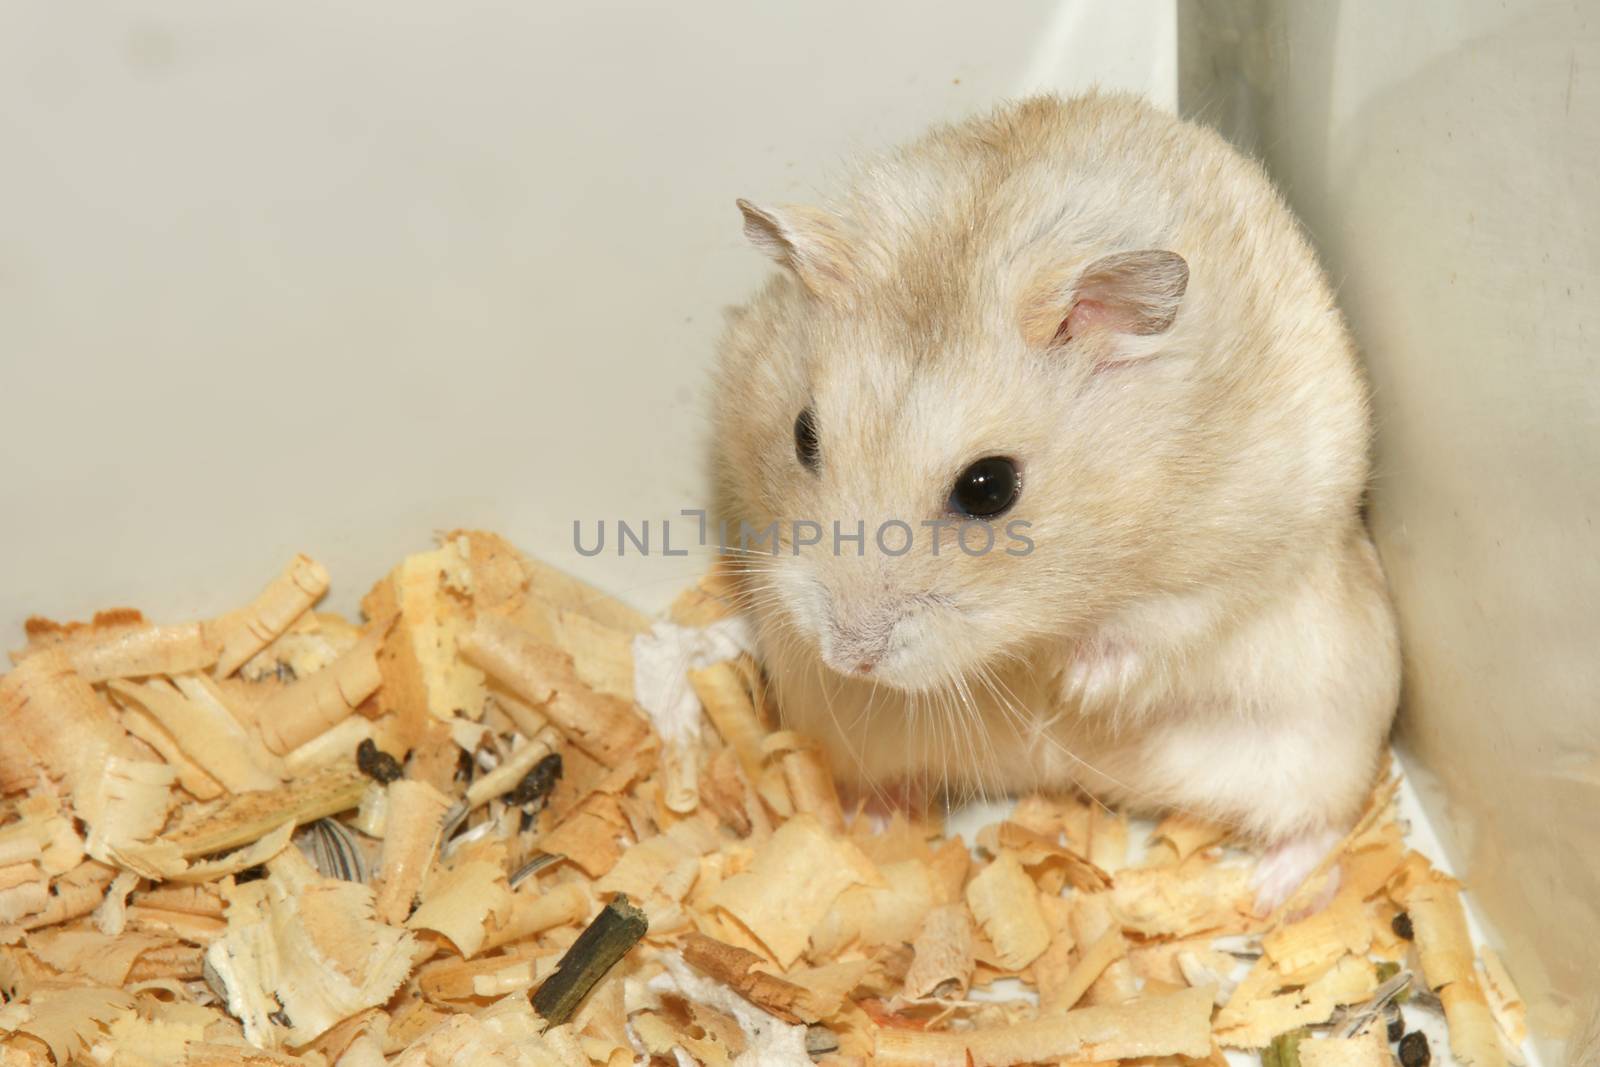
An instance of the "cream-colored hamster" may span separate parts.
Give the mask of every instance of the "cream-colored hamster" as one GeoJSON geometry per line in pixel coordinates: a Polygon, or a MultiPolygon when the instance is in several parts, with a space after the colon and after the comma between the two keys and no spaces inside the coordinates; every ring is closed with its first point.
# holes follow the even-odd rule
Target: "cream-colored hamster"
{"type": "Polygon", "coordinates": [[[1294,219],[1261,170],[1214,134],[1124,95],[1033,99],[935,132],[859,167],[848,189],[825,205],[760,208],[741,201],[747,236],[785,268],[729,321],[716,384],[716,466],[721,508],[766,667],[786,719],[825,740],[840,778],[869,789],[911,784],[992,795],[1074,786],[1139,807],[1179,809],[1221,820],[1275,848],[1261,893],[1280,899],[1354,817],[1370,784],[1397,701],[1400,668],[1394,617],[1359,506],[1368,474],[1369,408],[1362,371],[1326,280],[1294,219]]]}

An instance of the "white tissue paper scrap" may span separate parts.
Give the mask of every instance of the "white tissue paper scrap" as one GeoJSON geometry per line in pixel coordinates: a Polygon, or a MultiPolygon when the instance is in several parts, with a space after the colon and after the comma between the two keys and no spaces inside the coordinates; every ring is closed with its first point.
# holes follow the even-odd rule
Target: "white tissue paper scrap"
{"type": "Polygon", "coordinates": [[[689,672],[731,659],[754,647],[753,631],[742,616],[731,616],[706,627],[686,627],[659,621],[649,633],[636,636],[633,642],[635,699],[650,718],[663,743],[662,763],[663,801],[668,809],[683,815],[697,808],[702,706],[689,680],[689,672]]]}
{"type": "Polygon", "coordinates": [[[635,701],[645,710],[665,743],[686,743],[698,741],[701,705],[689,682],[688,673],[754,650],[754,633],[746,617],[735,614],[706,627],[686,627],[663,621],[655,624],[649,633],[637,635],[633,641],[635,701]]]}
{"type": "Polygon", "coordinates": [[[806,1050],[806,1030],[805,1026],[788,1024],[753,1004],[726,986],[693,971],[678,953],[667,953],[659,957],[667,970],[648,981],[648,989],[656,993],[675,993],[689,1000],[721,1010],[734,1018],[747,1038],[747,1048],[732,1061],[732,1067],[813,1067],[813,1062],[806,1050]]]}

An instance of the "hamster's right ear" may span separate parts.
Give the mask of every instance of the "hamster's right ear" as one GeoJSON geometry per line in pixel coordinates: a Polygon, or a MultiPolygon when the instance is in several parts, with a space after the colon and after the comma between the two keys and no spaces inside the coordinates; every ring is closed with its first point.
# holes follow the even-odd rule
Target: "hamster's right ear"
{"type": "Polygon", "coordinates": [[[1030,341],[1043,347],[1058,348],[1078,339],[1101,338],[1105,366],[1115,366],[1144,357],[1161,347],[1158,338],[1172,327],[1188,287],[1189,273],[1184,257],[1167,250],[1149,249],[1107,255],[1090,263],[1065,287],[1048,275],[1024,307],[1023,331],[1030,341]]]}
{"type": "Polygon", "coordinates": [[[785,205],[776,210],[764,209],[740,198],[737,204],[744,218],[744,233],[748,240],[776,262],[793,272],[813,295],[826,298],[836,294],[848,283],[852,268],[849,246],[843,234],[843,224],[837,216],[823,209],[799,205],[785,205]]]}

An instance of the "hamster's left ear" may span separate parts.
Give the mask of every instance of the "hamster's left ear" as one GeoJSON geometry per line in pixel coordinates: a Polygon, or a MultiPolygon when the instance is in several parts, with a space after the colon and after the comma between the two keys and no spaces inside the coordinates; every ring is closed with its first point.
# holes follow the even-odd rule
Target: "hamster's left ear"
{"type": "Polygon", "coordinates": [[[826,209],[797,205],[785,205],[769,211],[742,199],[736,202],[744,218],[744,235],[759,249],[792,272],[813,295],[826,298],[836,294],[849,282],[852,265],[842,220],[826,209]]]}
{"type": "Polygon", "coordinates": [[[1167,333],[1175,320],[1187,288],[1189,273],[1185,259],[1172,251],[1144,250],[1108,255],[1091,263],[1078,277],[1064,301],[1057,295],[1034,301],[1034,306],[1024,312],[1023,330],[1030,342],[1054,349],[1075,340],[1093,337],[1110,344],[1109,365],[1142,357],[1155,349],[1148,339],[1167,333]]]}

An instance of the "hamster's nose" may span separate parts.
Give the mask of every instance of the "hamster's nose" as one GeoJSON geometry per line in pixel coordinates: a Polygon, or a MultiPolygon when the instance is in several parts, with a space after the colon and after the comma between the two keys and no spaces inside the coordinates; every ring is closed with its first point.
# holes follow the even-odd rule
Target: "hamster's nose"
{"type": "Polygon", "coordinates": [[[821,651],[824,662],[839,673],[849,676],[862,676],[870,674],[874,671],[887,651],[886,636],[862,634],[834,629],[823,639],[821,651]]]}

